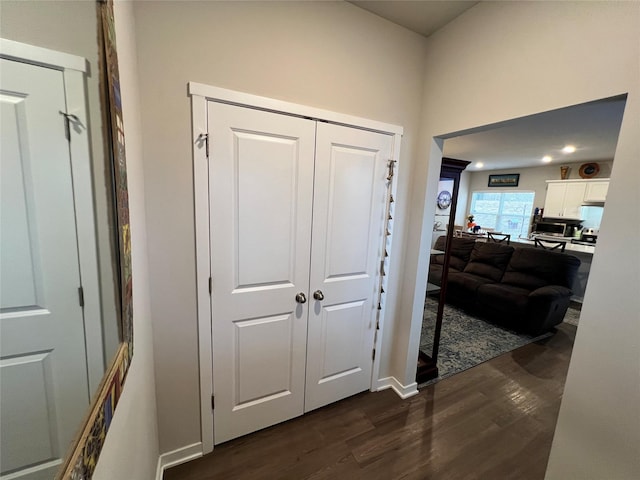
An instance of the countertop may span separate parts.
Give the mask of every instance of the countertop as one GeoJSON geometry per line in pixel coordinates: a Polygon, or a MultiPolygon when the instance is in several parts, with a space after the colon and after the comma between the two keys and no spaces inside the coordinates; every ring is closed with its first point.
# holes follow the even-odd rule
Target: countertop
{"type": "MultiPolygon", "coordinates": [[[[544,239],[562,241],[566,241],[565,252],[570,252],[590,254],[592,255],[595,251],[595,246],[575,244],[570,243],[572,238],[573,237],[560,237],[546,236],[540,235],[539,237],[544,240],[544,239]]],[[[534,241],[533,239],[523,238],[511,238],[511,243],[520,243],[524,244],[533,245],[534,241]]]]}

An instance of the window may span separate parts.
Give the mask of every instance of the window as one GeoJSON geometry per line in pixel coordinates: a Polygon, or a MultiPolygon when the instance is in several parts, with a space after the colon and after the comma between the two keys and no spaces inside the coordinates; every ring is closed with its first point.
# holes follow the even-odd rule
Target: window
{"type": "Polygon", "coordinates": [[[472,192],[472,198],[470,212],[474,217],[474,222],[482,228],[491,228],[498,232],[509,234],[513,237],[527,236],[529,232],[535,192],[531,191],[525,192],[472,192]]]}

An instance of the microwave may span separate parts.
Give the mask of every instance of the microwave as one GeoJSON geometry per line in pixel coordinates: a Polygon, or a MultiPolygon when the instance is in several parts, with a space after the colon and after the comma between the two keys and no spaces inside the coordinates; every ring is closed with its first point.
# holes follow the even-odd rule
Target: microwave
{"type": "Polygon", "coordinates": [[[569,236],[567,231],[569,226],[565,223],[547,222],[543,221],[535,224],[535,229],[533,233],[551,236],[564,237],[569,236]]]}

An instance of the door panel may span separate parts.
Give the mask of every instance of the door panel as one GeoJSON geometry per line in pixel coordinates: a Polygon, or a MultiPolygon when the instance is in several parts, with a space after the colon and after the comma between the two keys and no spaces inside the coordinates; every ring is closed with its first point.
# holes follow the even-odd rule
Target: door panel
{"type": "Polygon", "coordinates": [[[214,442],[218,443],[303,414],[308,303],[298,304],[294,299],[298,292],[308,293],[315,129],[313,121],[240,107],[210,102],[207,107],[211,148],[209,167],[211,252],[214,392],[216,401],[214,413],[214,442]]]}
{"type": "Polygon", "coordinates": [[[363,317],[365,317],[364,300],[345,304],[335,305],[322,309],[320,321],[321,341],[320,358],[315,359],[321,366],[321,375],[317,383],[321,384],[346,375],[351,375],[361,371],[359,350],[352,348],[350,341],[354,338],[362,338],[364,324],[363,317]]]}
{"type": "Polygon", "coordinates": [[[292,344],[293,316],[289,314],[234,322],[235,327],[235,335],[232,341],[235,345],[236,386],[234,405],[234,409],[246,408],[279,396],[291,394],[292,388],[291,368],[293,359],[292,355],[295,350],[292,344]]]}
{"type": "Polygon", "coordinates": [[[376,151],[367,149],[334,145],[331,150],[330,158],[329,187],[327,203],[325,266],[327,270],[324,275],[325,279],[340,279],[367,274],[367,265],[369,258],[369,227],[373,198],[374,177],[376,170],[376,151]]]}
{"type": "Polygon", "coordinates": [[[372,355],[377,311],[375,303],[382,250],[385,205],[387,162],[391,157],[392,136],[330,124],[319,123],[317,128],[310,286],[311,292],[321,290],[324,296],[323,300],[311,299],[308,331],[305,412],[368,389],[371,381],[372,355]]]}
{"type": "Polygon", "coordinates": [[[0,70],[1,78],[0,105],[1,112],[0,201],[0,373],[1,463],[3,475],[11,471],[15,478],[28,479],[52,477],[75,433],[79,412],[85,411],[89,402],[83,316],[78,300],[80,281],[69,148],[60,112],[66,111],[62,72],[3,59],[0,70]]]}
{"type": "Polygon", "coordinates": [[[297,139],[285,137],[275,137],[261,133],[233,131],[236,152],[234,169],[236,173],[234,180],[237,206],[234,221],[237,227],[235,260],[238,266],[236,289],[269,285],[291,285],[294,275],[294,249],[296,218],[295,219],[296,185],[297,139]]]}
{"type": "Polygon", "coordinates": [[[55,458],[57,451],[55,409],[55,399],[51,369],[51,351],[42,353],[28,354],[0,360],[0,375],[2,379],[3,401],[3,410],[8,412],[0,417],[1,434],[8,437],[2,443],[3,471],[14,471],[29,465],[36,465],[44,459],[55,458]],[[22,435],[27,424],[29,435],[22,435]]]}

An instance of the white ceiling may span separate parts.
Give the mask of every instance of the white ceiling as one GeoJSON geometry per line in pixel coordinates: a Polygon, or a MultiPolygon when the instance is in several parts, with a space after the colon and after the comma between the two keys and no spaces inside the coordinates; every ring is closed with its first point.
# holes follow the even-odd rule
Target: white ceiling
{"type": "Polygon", "coordinates": [[[357,6],[426,37],[427,37],[479,2],[476,1],[434,1],[416,0],[410,1],[398,0],[359,1],[349,0],[357,6]]]}
{"type": "MultiPolygon", "coordinates": [[[[625,99],[616,98],[573,106],[509,121],[480,132],[447,139],[444,144],[444,156],[458,159],[484,163],[482,170],[492,170],[517,167],[532,167],[548,164],[542,162],[542,157],[548,155],[552,157],[551,165],[591,161],[612,160],[614,155],[625,104],[625,99]],[[567,145],[575,145],[576,151],[571,154],[562,153],[562,148],[567,145]]],[[[474,163],[467,170],[479,170],[474,163]]]]}

